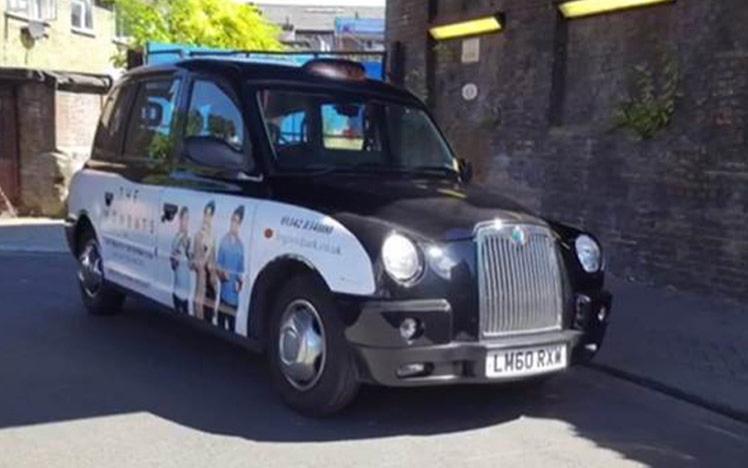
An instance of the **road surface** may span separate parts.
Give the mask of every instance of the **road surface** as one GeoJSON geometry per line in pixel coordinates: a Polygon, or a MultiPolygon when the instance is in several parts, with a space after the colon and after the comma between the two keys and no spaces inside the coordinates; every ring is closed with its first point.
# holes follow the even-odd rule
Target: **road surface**
{"type": "Polygon", "coordinates": [[[180,320],[130,299],[123,314],[112,317],[88,317],[80,304],[74,277],[75,265],[69,256],[56,253],[37,254],[0,252],[0,466],[108,466],[232,466],[327,467],[370,466],[486,467],[647,466],[748,466],[748,426],[637,385],[585,368],[575,368],[535,389],[511,387],[452,387],[421,389],[365,388],[356,403],[342,415],[326,420],[309,420],[285,408],[273,391],[262,359],[180,320]]]}

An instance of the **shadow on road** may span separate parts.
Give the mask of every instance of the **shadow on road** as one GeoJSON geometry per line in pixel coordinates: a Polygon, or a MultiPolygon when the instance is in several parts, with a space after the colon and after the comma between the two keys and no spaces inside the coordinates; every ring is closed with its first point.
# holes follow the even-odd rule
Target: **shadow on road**
{"type": "Polygon", "coordinates": [[[307,419],[285,408],[271,386],[262,359],[165,314],[155,314],[141,303],[129,300],[124,314],[112,317],[88,317],[79,302],[74,276],[74,263],[62,255],[0,255],[0,376],[0,428],[144,411],[201,431],[230,435],[258,441],[294,442],[346,440],[395,436],[439,434],[498,425],[524,417],[557,419],[575,426],[578,435],[635,460],[654,465],[700,463],[717,451],[735,451],[746,439],[733,440],[708,430],[712,416],[686,407],[683,414],[666,421],[681,405],[587,370],[573,370],[542,387],[528,390],[515,387],[454,387],[415,389],[365,388],[355,404],[340,416],[324,420],[307,419]]]}
{"type": "Polygon", "coordinates": [[[439,388],[407,390],[365,387],[359,398],[349,410],[334,419],[316,420],[303,417],[285,407],[272,387],[263,358],[197,328],[187,321],[158,312],[143,301],[128,299],[123,314],[110,317],[88,316],[80,303],[74,277],[74,264],[65,257],[31,257],[36,267],[14,279],[3,272],[2,290],[4,306],[0,362],[4,374],[16,376],[2,388],[2,406],[12,401],[17,402],[0,412],[0,427],[13,426],[139,411],[148,411],[187,426],[214,433],[229,434],[257,440],[290,441],[315,441],[380,437],[401,434],[429,434],[463,430],[510,420],[519,417],[525,397],[516,392],[474,387],[439,388]],[[498,394],[507,401],[497,405],[498,394]]]}

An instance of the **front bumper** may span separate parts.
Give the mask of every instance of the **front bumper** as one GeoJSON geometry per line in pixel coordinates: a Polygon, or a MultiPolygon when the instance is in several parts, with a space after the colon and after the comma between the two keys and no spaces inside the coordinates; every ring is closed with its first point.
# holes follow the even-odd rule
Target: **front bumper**
{"type": "Polygon", "coordinates": [[[493,383],[526,378],[491,378],[486,376],[486,356],[490,351],[506,349],[518,350],[526,348],[562,344],[566,346],[567,364],[571,365],[591,359],[601,346],[610,315],[611,297],[606,291],[594,294],[579,294],[573,316],[565,328],[557,331],[509,336],[488,341],[483,341],[462,336],[455,340],[452,330],[452,311],[446,300],[395,301],[369,302],[362,304],[358,318],[346,327],[346,336],[356,359],[360,381],[390,386],[416,386],[465,383],[493,383]],[[416,318],[422,326],[422,332],[413,339],[407,341],[400,336],[399,326],[406,317],[416,318]],[[413,364],[422,365],[424,370],[407,375],[402,370],[413,364]]]}
{"type": "Polygon", "coordinates": [[[364,368],[365,381],[391,386],[417,386],[456,383],[494,383],[498,381],[517,380],[522,378],[499,379],[486,377],[486,356],[489,351],[504,349],[518,349],[564,343],[567,347],[567,356],[580,343],[583,333],[572,330],[563,330],[556,332],[507,338],[500,341],[487,343],[481,342],[453,342],[443,345],[395,349],[354,346],[360,369],[364,368]],[[397,371],[411,364],[424,364],[424,372],[409,376],[399,376],[397,371]]]}

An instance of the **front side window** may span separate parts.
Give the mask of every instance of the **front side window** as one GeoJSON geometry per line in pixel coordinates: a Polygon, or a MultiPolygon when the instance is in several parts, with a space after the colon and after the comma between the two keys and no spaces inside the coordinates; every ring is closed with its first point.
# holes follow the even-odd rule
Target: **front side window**
{"type": "Polygon", "coordinates": [[[196,80],[193,86],[187,118],[185,137],[210,137],[223,142],[236,151],[242,151],[244,143],[244,126],[241,112],[238,107],[225,91],[214,82],[205,80],[196,80]]]}
{"type": "Polygon", "coordinates": [[[56,19],[56,0],[6,0],[6,5],[7,12],[19,16],[33,20],[42,21],[48,21],[56,19]]]}
{"type": "Polygon", "coordinates": [[[175,142],[173,126],[176,98],[179,87],[179,80],[169,78],[167,79],[155,79],[141,83],[137,91],[133,105],[128,126],[124,152],[126,158],[135,159],[148,159],[156,161],[162,161],[168,159],[172,152],[175,142]]]}
{"type": "Polygon", "coordinates": [[[430,171],[456,175],[456,163],[451,151],[426,112],[419,108],[363,96],[344,97],[330,94],[279,90],[259,91],[258,98],[274,153],[276,166],[281,170],[313,170],[430,171]]]}
{"type": "Polygon", "coordinates": [[[71,22],[72,28],[85,31],[93,31],[93,5],[92,0],[72,0],[71,7],[71,22]]]}

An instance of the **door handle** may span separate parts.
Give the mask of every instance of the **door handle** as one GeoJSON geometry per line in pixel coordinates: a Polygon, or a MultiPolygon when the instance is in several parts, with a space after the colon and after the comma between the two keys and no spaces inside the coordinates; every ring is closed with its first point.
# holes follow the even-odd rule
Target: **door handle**
{"type": "Polygon", "coordinates": [[[105,200],[105,203],[106,207],[110,207],[112,203],[114,196],[112,192],[105,192],[104,196],[105,200]]]}
{"type": "Polygon", "coordinates": [[[163,204],[163,211],[161,219],[161,223],[168,222],[173,220],[178,210],[178,206],[174,204],[168,203],[163,204]]]}

